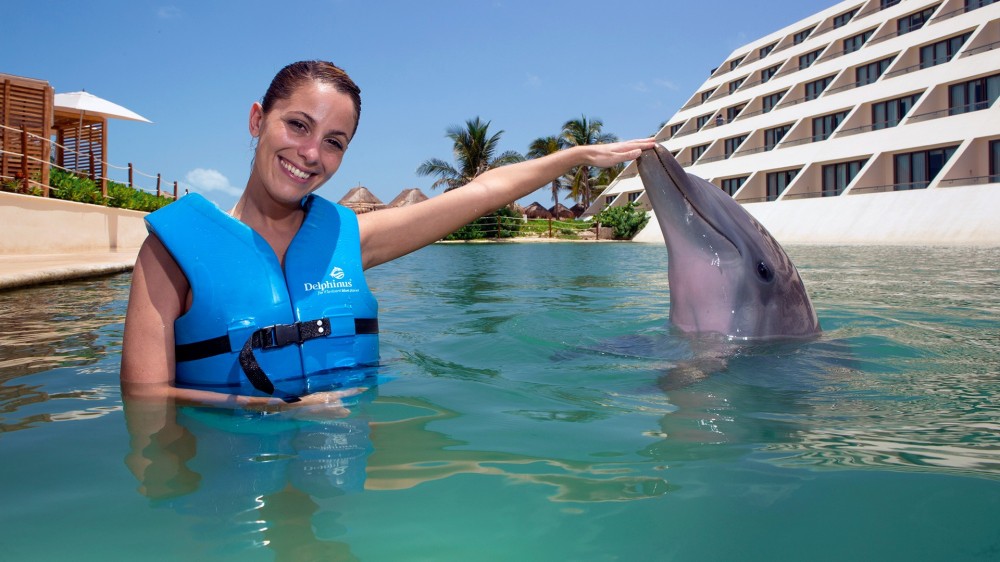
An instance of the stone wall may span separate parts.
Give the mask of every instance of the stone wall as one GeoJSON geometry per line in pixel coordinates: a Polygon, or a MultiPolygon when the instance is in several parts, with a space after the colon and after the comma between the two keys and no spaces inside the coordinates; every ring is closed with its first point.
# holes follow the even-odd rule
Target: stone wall
{"type": "Polygon", "coordinates": [[[8,255],[86,253],[91,252],[120,251],[138,248],[147,235],[143,219],[147,213],[26,195],[0,192],[0,254],[8,255]]]}

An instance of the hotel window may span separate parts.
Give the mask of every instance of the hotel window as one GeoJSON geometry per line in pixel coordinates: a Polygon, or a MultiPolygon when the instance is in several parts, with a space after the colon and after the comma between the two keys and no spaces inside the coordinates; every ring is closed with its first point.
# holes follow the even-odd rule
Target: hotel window
{"type": "Polygon", "coordinates": [[[894,57],[891,57],[858,67],[855,71],[856,77],[856,86],[863,86],[875,82],[883,74],[890,64],[894,57]]]}
{"type": "Polygon", "coordinates": [[[956,150],[957,146],[895,155],[894,160],[894,191],[900,191],[926,188],[941,170],[956,150]]]}
{"type": "Polygon", "coordinates": [[[703,103],[709,99],[714,92],[714,88],[713,90],[706,91],[701,93],[700,95],[700,99],[702,103],[703,103]]]}
{"type": "Polygon", "coordinates": [[[670,126],[669,133],[671,137],[675,136],[678,131],[683,127],[683,123],[679,123],[670,126]]]}
{"type": "Polygon", "coordinates": [[[730,107],[726,109],[727,122],[732,122],[741,111],[745,108],[746,104],[742,104],[730,107]]]}
{"type": "Polygon", "coordinates": [[[710,144],[706,144],[698,146],[691,148],[691,156],[692,162],[697,161],[705,152],[708,148],[710,144]]]}
{"type": "Polygon", "coordinates": [[[766,69],[761,70],[761,82],[763,83],[769,81],[778,71],[782,65],[779,64],[766,69]]]}
{"type": "Polygon", "coordinates": [[[824,78],[811,82],[805,84],[805,100],[808,101],[818,98],[829,84],[833,81],[835,75],[831,75],[824,78]]]}
{"type": "Polygon", "coordinates": [[[839,125],[848,115],[848,110],[815,118],[812,121],[813,138],[812,136],[813,143],[825,140],[830,137],[839,125]]]}
{"type": "MultiPolygon", "coordinates": [[[[723,179],[721,188],[729,195],[733,196],[748,178],[750,176],[741,176],[743,177],[723,179]]],[[[1000,143],[996,144],[1000,145],[1000,143]]]]}
{"type": "Polygon", "coordinates": [[[845,54],[857,51],[867,42],[874,32],[874,28],[867,31],[843,40],[843,50],[845,54]]]}
{"type": "Polygon", "coordinates": [[[833,28],[836,29],[841,27],[847,24],[858,12],[860,8],[855,8],[855,9],[835,17],[833,21],[833,28]]]}
{"type": "Polygon", "coordinates": [[[967,12],[987,5],[992,4],[995,0],[965,0],[965,11],[967,12]]]}
{"type": "Polygon", "coordinates": [[[790,124],[785,125],[765,130],[764,132],[765,142],[765,150],[768,151],[772,150],[790,130],[792,125],[790,124]]]}
{"type": "Polygon", "coordinates": [[[733,81],[729,83],[728,88],[729,93],[731,94],[737,90],[743,83],[745,79],[745,77],[733,81]]]}
{"type": "Polygon", "coordinates": [[[799,56],[798,60],[799,66],[799,70],[807,68],[817,59],[823,50],[824,49],[818,49],[809,53],[799,56]]]}
{"type": "Polygon", "coordinates": [[[915,104],[921,95],[915,94],[913,95],[882,102],[876,103],[872,105],[872,126],[873,130],[877,130],[896,126],[915,104]]]}
{"type": "Polygon", "coordinates": [[[1000,74],[989,76],[954,85],[949,87],[949,115],[954,115],[986,109],[992,105],[1000,95],[1000,74]]]}
{"type": "Polygon", "coordinates": [[[735,153],[737,148],[747,139],[747,135],[743,135],[741,136],[729,138],[725,140],[725,157],[728,158],[734,153],[735,153]]]}
{"type": "Polygon", "coordinates": [[[767,113],[771,111],[780,101],[784,95],[788,91],[786,90],[780,92],[762,97],[762,112],[767,113]]]}
{"type": "Polygon", "coordinates": [[[610,196],[606,196],[605,199],[605,206],[609,206],[612,204],[616,197],[612,195],[610,196]]]}
{"type": "Polygon", "coordinates": [[[633,203],[638,199],[641,194],[641,192],[632,192],[628,193],[628,199],[629,203],[633,203]]]}
{"type": "Polygon", "coordinates": [[[961,48],[971,35],[971,32],[921,47],[920,52],[920,67],[925,68],[949,62],[961,48]]]}
{"type": "Polygon", "coordinates": [[[801,43],[807,39],[813,30],[814,28],[812,27],[795,34],[793,38],[793,44],[797,45],[801,43]]]}
{"type": "Polygon", "coordinates": [[[840,195],[844,191],[867,161],[868,160],[857,160],[857,161],[838,163],[839,164],[826,165],[822,167],[822,196],[824,197],[840,195]]]}
{"type": "Polygon", "coordinates": [[[930,18],[933,14],[937,6],[934,6],[898,19],[897,22],[897,34],[900,35],[920,29],[930,18]]]}
{"type": "Polygon", "coordinates": [[[763,58],[767,56],[773,49],[777,43],[773,43],[758,50],[758,58],[763,58]]]}
{"type": "Polygon", "coordinates": [[[895,5],[899,3],[902,0],[880,0],[880,10],[883,10],[895,5]]]}
{"type": "Polygon", "coordinates": [[[738,67],[745,57],[746,56],[742,56],[736,59],[735,59],[729,63],[729,70],[733,70],[738,67]]]}
{"type": "Polygon", "coordinates": [[[696,119],[696,125],[699,130],[710,120],[711,114],[708,114],[700,116],[696,119]]]}
{"type": "Polygon", "coordinates": [[[766,177],[767,183],[767,201],[775,201],[793,180],[797,174],[799,169],[779,172],[768,173],[766,177]]]}
{"type": "Polygon", "coordinates": [[[992,140],[989,145],[989,149],[990,153],[989,158],[989,172],[990,174],[989,183],[1000,183],[1000,140],[992,140]]]}

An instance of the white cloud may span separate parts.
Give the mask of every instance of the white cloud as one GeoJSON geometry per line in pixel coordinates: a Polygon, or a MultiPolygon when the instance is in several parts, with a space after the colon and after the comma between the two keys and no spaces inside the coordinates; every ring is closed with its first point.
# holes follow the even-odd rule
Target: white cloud
{"type": "Polygon", "coordinates": [[[642,93],[647,93],[654,89],[664,89],[673,91],[677,91],[679,89],[677,85],[670,80],[662,79],[654,79],[651,84],[644,81],[635,82],[631,84],[631,88],[635,91],[642,93]]]}
{"type": "Polygon", "coordinates": [[[175,6],[169,5],[159,7],[156,12],[157,17],[161,19],[170,19],[179,18],[182,14],[179,8],[175,6]]]}
{"type": "Polygon", "coordinates": [[[541,86],[542,82],[541,78],[537,75],[531,74],[530,73],[526,75],[525,84],[528,87],[536,88],[541,86]]]}
{"type": "Polygon", "coordinates": [[[661,79],[657,79],[653,82],[658,86],[670,90],[675,91],[679,90],[678,86],[673,82],[669,80],[661,79]]]}
{"type": "Polygon", "coordinates": [[[197,168],[188,172],[185,177],[186,181],[193,187],[193,191],[204,193],[209,192],[219,192],[236,197],[240,196],[243,189],[233,186],[230,182],[223,174],[216,170],[210,169],[197,168]]]}

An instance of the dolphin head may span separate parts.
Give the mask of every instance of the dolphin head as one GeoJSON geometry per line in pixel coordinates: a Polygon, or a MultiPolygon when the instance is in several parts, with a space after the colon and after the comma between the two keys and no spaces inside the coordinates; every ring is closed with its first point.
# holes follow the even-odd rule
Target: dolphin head
{"type": "Polygon", "coordinates": [[[665,148],[658,146],[643,152],[638,161],[639,172],[666,242],[669,262],[670,322],[685,333],[718,333],[734,339],[758,339],[811,336],[820,332],[818,319],[798,272],[786,253],[762,225],[721,189],[702,179],[688,174],[665,148]]]}

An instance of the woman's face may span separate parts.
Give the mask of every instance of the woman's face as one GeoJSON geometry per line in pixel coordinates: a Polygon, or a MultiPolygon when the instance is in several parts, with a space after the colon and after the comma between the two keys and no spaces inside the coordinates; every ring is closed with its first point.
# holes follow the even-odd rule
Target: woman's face
{"type": "Polygon", "coordinates": [[[283,203],[297,205],[301,198],[322,186],[339,168],[355,126],[355,111],[350,97],[321,82],[309,81],[299,86],[288,99],[277,100],[266,115],[259,104],[253,104],[250,116],[250,133],[258,139],[253,172],[271,197],[283,203]]]}

